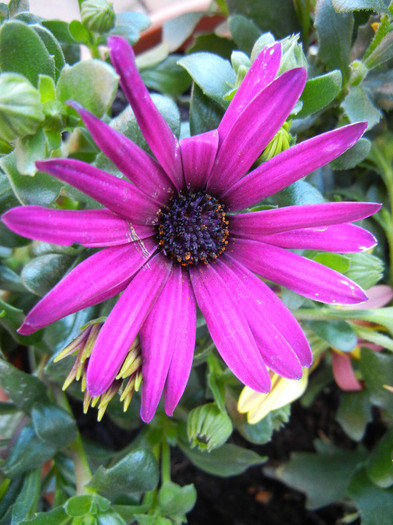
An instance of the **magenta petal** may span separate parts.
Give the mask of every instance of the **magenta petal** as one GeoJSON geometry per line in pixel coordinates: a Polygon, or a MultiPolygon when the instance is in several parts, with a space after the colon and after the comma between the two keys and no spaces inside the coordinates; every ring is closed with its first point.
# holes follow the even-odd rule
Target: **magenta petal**
{"type": "Polygon", "coordinates": [[[233,296],[243,312],[245,316],[257,343],[260,352],[266,365],[273,371],[284,377],[291,379],[299,379],[302,375],[302,368],[299,360],[294,350],[279,329],[275,324],[275,317],[266,307],[264,291],[258,285],[258,279],[250,274],[244,267],[244,272],[240,273],[237,269],[233,271],[229,266],[231,263],[229,259],[223,257],[214,264],[221,277],[227,282],[232,282],[233,296]]]}
{"type": "Polygon", "coordinates": [[[113,36],[108,39],[108,43],[112,64],[121,78],[121,86],[130,103],[142,132],[150,148],[162,167],[175,185],[178,190],[184,185],[182,172],[180,151],[178,142],[167,123],[155,106],[140,76],[135,63],[135,55],[130,45],[122,38],[113,36]]]}
{"type": "Polygon", "coordinates": [[[83,308],[97,304],[115,295],[124,289],[137,270],[148,261],[149,251],[153,251],[156,244],[147,238],[143,243],[145,250],[137,243],[127,244],[122,246],[103,249],[82,262],[62,279],[47,295],[43,297],[29,313],[18,332],[24,335],[28,335],[66,316],[83,308]]]}
{"type": "Polygon", "coordinates": [[[196,331],[196,303],[194,294],[191,285],[188,273],[182,271],[181,290],[181,303],[179,309],[181,313],[178,321],[179,325],[175,332],[178,336],[176,348],[171,361],[165,388],[165,412],[171,417],[185,389],[190,374],[193,358],[195,345],[196,331]]]}
{"type": "Polygon", "coordinates": [[[272,245],[268,245],[258,241],[234,239],[230,251],[234,258],[256,273],[267,279],[282,285],[310,299],[327,303],[352,304],[365,301],[367,297],[362,289],[355,283],[343,275],[323,265],[294,253],[272,245]]]}
{"type": "Polygon", "coordinates": [[[138,225],[134,227],[130,221],[122,218],[105,209],[75,211],[44,208],[39,206],[24,206],[11,209],[2,216],[2,220],[12,231],[29,238],[66,246],[70,246],[75,243],[90,247],[113,246],[132,242],[152,236],[154,232],[151,226],[138,225]]]}
{"type": "Polygon", "coordinates": [[[148,197],[137,188],[130,183],[107,173],[95,167],[83,162],[72,159],[52,159],[35,163],[38,169],[52,175],[82,191],[96,200],[111,210],[140,224],[149,224],[154,223],[157,219],[156,213],[160,206],[158,202],[148,197]]]}
{"type": "Polygon", "coordinates": [[[263,242],[290,249],[307,249],[327,251],[342,253],[349,253],[365,251],[371,248],[377,244],[376,238],[368,231],[355,225],[349,224],[340,224],[330,226],[300,229],[278,233],[270,235],[260,235],[258,239],[263,242]]]}
{"type": "Polygon", "coordinates": [[[246,268],[245,266],[226,254],[224,254],[225,261],[228,265],[238,276],[250,294],[252,293],[252,300],[249,307],[253,304],[253,309],[259,309],[266,320],[263,325],[267,322],[273,323],[281,333],[292,348],[299,360],[302,366],[310,366],[312,362],[312,352],[308,341],[301,327],[296,319],[288,308],[284,304],[278,296],[260,279],[246,268]]]}
{"type": "Polygon", "coordinates": [[[125,175],[142,191],[148,195],[162,202],[166,201],[169,193],[173,192],[173,186],[166,174],[152,157],[125,136],[114,129],[96,117],[73,100],[66,103],[74,108],[80,115],[97,145],[107,157],[111,159],[121,172],[125,175]]]}
{"type": "Polygon", "coordinates": [[[215,130],[180,140],[180,147],[182,159],[184,175],[187,188],[192,189],[200,189],[204,187],[215,160],[218,146],[218,131],[215,130]]]}
{"type": "Polygon", "coordinates": [[[262,211],[238,214],[231,216],[231,233],[237,235],[253,239],[259,239],[260,235],[268,235],[302,228],[326,226],[336,224],[347,223],[363,219],[377,212],[381,207],[379,203],[357,202],[328,202],[328,203],[294,206],[290,206],[262,211]]]}
{"type": "Polygon", "coordinates": [[[347,391],[359,391],[363,389],[362,385],[356,377],[353,370],[352,366],[351,357],[347,355],[340,354],[334,351],[332,353],[332,367],[334,378],[337,384],[342,390],[347,391]]]}
{"type": "Polygon", "coordinates": [[[196,323],[196,305],[189,282],[188,274],[184,272],[180,266],[175,266],[160,295],[143,325],[140,332],[141,345],[143,358],[143,376],[141,417],[143,421],[148,422],[153,418],[167,378],[169,368],[180,362],[181,378],[176,375],[177,370],[172,371],[172,379],[174,374],[181,384],[167,384],[166,390],[171,388],[170,399],[177,398],[176,403],[170,406],[172,413],[185,388],[191,368],[193,352],[195,345],[196,323]]]}
{"type": "Polygon", "coordinates": [[[286,72],[272,82],[252,100],[243,110],[230,129],[226,129],[223,135],[220,125],[218,129],[220,140],[219,149],[213,169],[207,185],[208,190],[219,196],[239,180],[248,170],[280,128],[298,99],[303,89],[306,79],[306,71],[302,68],[298,68],[286,72]]]}
{"type": "Polygon", "coordinates": [[[140,269],[140,270],[131,281],[110,313],[101,330],[93,349],[89,362],[87,372],[87,389],[91,397],[98,396],[108,389],[118,373],[130,347],[138,333],[148,314],[157,299],[171,272],[171,264],[159,253],[140,269]]]}
{"type": "Polygon", "coordinates": [[[220,136],[225,137],[228,133],[242,112],[251,100],[267,86],[275,77],[279,69],[281,57],[281,45],[278,41],[275,45],[264,47],[252,64],[245,77],[238,88],[234,97],[225,113],[219,126],[220,136]]]}
{"type": "Polygon", "coordinates": [[[357,142],[367,127],[367,123],[355,123],[314,137],[284,151],[263,164],[227,190],[222,196],[232,211],[240,210],[257,203],[262,199],[279,191],[308,174],[333,160],[357,142]]]}
{"type": "Polygon", "coordinates": [[[222,358],[230,369],[244,384],[257,391],[266,392],[270,390],[270,378],[262,358],[243,312],[239,310],[238,306],[233,294],[232,288],[236,283],[224,281],[219,272],[215,269],[215,265],[209,265],[190,269],[191,282],[198,305],[204,316],[211,336],[222,358]]]}

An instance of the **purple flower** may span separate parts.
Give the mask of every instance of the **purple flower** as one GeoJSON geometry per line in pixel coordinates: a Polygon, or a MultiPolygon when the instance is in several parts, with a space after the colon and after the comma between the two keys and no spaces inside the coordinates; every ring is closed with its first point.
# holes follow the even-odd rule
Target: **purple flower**
{"type": "Polygon", "coordinates": [[[344,252],[360,251],[372,247],[376,241],[370,233],[350,223],[373,214],[380,208],[379,204],[351,202],[327,203],[232,214],[255,204],[336,158],[355,143],[367,128],[365,123],[355,123],[305,141],[279,154],[247,174],[252,165],[283,124],[303,90],[307,73],[301,68],[290,70],[276,78],[281,56],[280,44],[265,48],[255,60],[216,130],[178,141],[154,105],[136,69],[132,49],[122,38],[112,37],[109,42],[112,63],[120,76],[122,86],[154,158],[74,102],[69,104],[77,110],[98,146],[131,182],[120,179],[83,162],[71,159],[52,159],[37,163],[38,168],[81,190],[102,204],[106,209],[74,211],[28,206],[12,209],[3,216],[4,222],[14,231],[27,237],[64,245],[79,243],[89,247],[105,247],[74,268],[28,314],[19,332],[29,334],[75,311],[101,302],[123,292],[99,333],[87,369],[87,390],[92,397],[102,394],[113,382],[135,337],[139,332],[143,358],[142,420],[151,421],[165,386],[165,411],[171,416],[186,386],[192,363],[196,331],[196,307],[201,310],[212,338],[222,358],[239,380],[254,390],[266,393],[271,388],[268,368],[286,378],[301,378],[303,366],[310,366],[312,359],[310,347],[297,321],[276,295],[256,274],[314,300],[330,303],[354,304],[365,300],[366,296],[359,286],[334,270],[285,249],[311,249],[344,252]]]}

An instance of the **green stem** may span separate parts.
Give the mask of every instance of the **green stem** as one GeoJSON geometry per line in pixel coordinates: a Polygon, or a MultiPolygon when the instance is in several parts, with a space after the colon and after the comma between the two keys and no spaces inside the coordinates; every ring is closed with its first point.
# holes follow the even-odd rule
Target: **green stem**
{"type": "MultiPolygon", "coordinates": [[[[384,182],[388,193],[389,207],[390,217],[393,217],[393,170],[391,166],[383,154],[379,150],[376,146],[374,149],[375,156],[378,158],[379,166],[382,168],[381,173],[384,182]]],[[[385,231],[389,248],[389,255],[390,277],[390,285],[393,286],[393,228],[389,227],[385,229],[385,231]]]]}
{"type": "Polygon", "coordinates": [[[165,435],[162,442],[161,461],[161,483],[163,484],[171,481],[171,477],[170,472],[171,472],[170,461],[170,447],[165,437],[165,435]]]}
{"type": "MultiPolygon", "coordinates": [[[[82,440],[79,432],[77,430],[77,436],[74,442],[69,446],[69,450],[74,466],[76,485],[76,494],[79,495],[94,493],[95,491],[86,486],[93,476],[89,466],[86,453],[84,449],[82,440]]],[[[72,414],[71,408],[65,393],[57,389],[56,389],[54,393],[59,406],[65,409],[68,413],[72,414]]]]}

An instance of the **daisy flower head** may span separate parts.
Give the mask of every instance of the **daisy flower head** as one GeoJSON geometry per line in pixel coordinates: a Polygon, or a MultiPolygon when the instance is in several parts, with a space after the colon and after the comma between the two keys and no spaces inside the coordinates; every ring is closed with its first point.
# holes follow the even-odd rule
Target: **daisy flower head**
{"type": "Polygon", "coordinates": [[[265,47],[251,66],[216,130],[178,140],[154,105],[136,67],[132,47],[121,37],[110,37],[109,47],[112,63],[120,77],[121,85],[154,158],[73,101],[69,103],[78,112],[99,148],[113,161],[126,178],[120,179],[82,161],[71,159],[52,159],[36,163],[38,168],[84,192],[102,204],[104,208],[74,211],[28,206],[11,209],[2,218],[11,230],[30,238],[65,245],[80,243],[86,247],[103,247],[69,272],[28,314],[19,332],[29,334],[69,314],[122,293],[98,334],[87,366],[87,389],[92,398],[106,391],[115,379],[135,338],[139,334],[142,357],[142,420],[151,421],[164,389],[166,413],[171,416],[183,393],[190,373],[195,343],[197,305],[203,315],[212,338],[223,360],[242,383],[259,392],[268,392],[270,388],[269,370],[289,379],[301,378],[303,366],[310,366],[312,359],[311,350],[298,322],[277,296],[257,275],[317,301],[350,304],[364,301],[367,297],[358,285],[335,271],[288,250],[293,248],[349,252],[365,250],[376,244],[370,233],[350,223],[375,213],[381,207],[375,203],[341,202],[289,207],[252,212],[236,213],[257,203],[339,156],[356,142],[366,129],[366,123],[356,123],[320,135],[289,148],[249,172],[254,163],[284,123],[302,92],[306,79],[306,69],[296,68],[277,76],[281,55],[280,44],[265,47]]]}

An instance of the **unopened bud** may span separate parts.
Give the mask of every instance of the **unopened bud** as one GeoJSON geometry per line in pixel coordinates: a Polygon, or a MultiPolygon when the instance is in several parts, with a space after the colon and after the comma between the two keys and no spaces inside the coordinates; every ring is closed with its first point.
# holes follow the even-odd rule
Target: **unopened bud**
{"type": "Polygon", "coordinates": [[[113,28],[115,20],[115,14],[112,5],[105,0],[86,0],[82,2],[81,15],[81,19],[83,24],[90,30],[99,33],[105,33],[109,31],[113,28]]]}
{"type": "Polygon", "coordinates": [[[193,409],[189,414],[187,424],[187,432],[191,447],[197,446],[200,450],[206,450],[208,452],[219,447],[224,444],[231,434],[233,429],[231,420],[227,413],[220,410],[215,403],[210,403],[193,409]]]}

